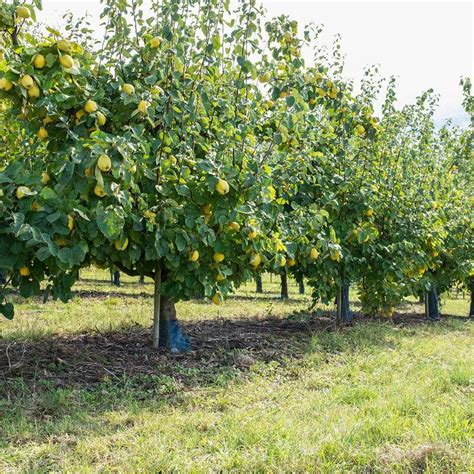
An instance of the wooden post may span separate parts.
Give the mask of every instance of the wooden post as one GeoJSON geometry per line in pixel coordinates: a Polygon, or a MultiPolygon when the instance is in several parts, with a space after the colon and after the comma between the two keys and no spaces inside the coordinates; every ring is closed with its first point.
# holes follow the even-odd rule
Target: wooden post
{"type": "Polygon", "coordinates": [[[162,276],[161,267],[158,262],[155,269],[154,284],[154,305],[153,328],[153,348],[157,349],[159,348],[160,334],[160,320],[161,298],[161,280],[162,276]]]}

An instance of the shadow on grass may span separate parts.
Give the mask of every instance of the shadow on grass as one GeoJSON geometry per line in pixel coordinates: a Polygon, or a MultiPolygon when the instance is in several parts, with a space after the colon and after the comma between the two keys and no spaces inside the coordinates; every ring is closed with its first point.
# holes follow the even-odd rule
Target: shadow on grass
{"type": "MultiPolygon", "coordinates": [[[[138,286],[133,283],[121,284],[121,289],[108,284],[103,284],[95,288],[91,284],[79,289],[75,289],[71,292],[75,297],[79,297],[83,299],[97,299],[118,298],[122,297],[135,299],[146,298],[153,298],[152,292],[144,291],[147,284],[138,286]],[[135,293],[131,293],[126,291],[125,287],[142,289],[142,291],[135,293]]],[[[257,293],[244,295],[240,294],[232,294],[227,298],[232,301],[270,301],[286,303],[300,303],[305,300],[291,297],[287,299],[281,299],[279,292],[273,292],[268,291],[258,294],[257,293]]],[[[196,298],[192,300],[195,303],[205,305],[213,303],[207,298],[196,298]]],[[[8,294],[20,298],[18,289],[10,289],[8,294]]],[[[30,298],[37,301],[43,301],[43,291],[37,296],[30,298]]],[[[357,302],[353,304],[356,308],[361,305],[357,302]]],[[[93,281],[88,279],[87,283],[93,281]]]]}
{"type": "MultiPolygon", "coordinates": [[[[95,283],[101,286],[114,287],[113,283],[109,280],[92,278],[84,278],[82,277],[76,281],[80,283],[89,284],[95,283]]],[[[140,283],[137,281],[121,281],[119,286],[131,286],[136,287],[153,286],[153,282],[147,281],[140,283]]]]}
{"type": "MultiPolygon", "coordinates": [[[[282,299],[279,293],[265,292],[265,293],[241,295],[243,294],[232,294],[227,297],[227,300],[236,302],[241,301],[266,301],[284,303],[292,304],[305,302],[303,299],[293,298],[282,299]]],[[[208,298],[197,298],[192,300],[193,303],[206,305],[211,303],[208,298]]]]}
{"type": "Polygon", "coordinates": [[[423,316],[416,314],[396,314],[392,321],[363,317],[356,314],[353,325],[346,327],[336,327],[332,312],[319,310],[317,315],[301,311],[283,319],[277,317],[259,318],[219,319],[182,322],[184,331],[191,339],[194,350],[188,354],[173,355],[165,351],[155,351],[151,346],[151,330],[139,325],[127,326],[108,332],[91,331],[77,334],[46,336],[40,339],[20,341],[0,338],[0,397],[11,396],[11,388],[18,380],[35,390],[41,390],[41,386],[56,387],[71,387],[89,390],[105,381],[123,382],[138,377],[171,377],[180,385],[186,387],[213,385],[222,381],[225,374],[232,374],[231,379],[256,364],[274,361],[284,365],[289,359],[301,358],[311,352],[334,352],[359,351],[377,347],[394,347],[405,337],[413,333],[413,328],[422,327],[425,332],[453,331],[462,330],[467,318],[445,315],[441,323],[428,323],[423,316]]]}
{"type": "Polygon", "coordinates": [[[88,426],[88,431],[102,430],[103,419],[100,415],[110,410],[137,406],[157,410],[188,403],[190,390],[203,388],[221,388],[236,380],[245,379],[246,373],[273,370],[276,365],[285,377],[298,377],[298,371],[292,371],[292,365],[312,354],[317,360],[316,364],[330,364],[334,353],[350,355],[354,352],[396,347],[416,331],[429,337],[434,333],[462,331],[466,325],[457,318],[445,317],[443,322],[429,325],[419,314],[399,315],[392,321],[369,320],[358,316],[350,327],[336,328],[331,312],[319,312],[318,316],[305,312],[297,312],[286,318],[260,318],[220,319],[183,322],[183,328],[191,338],[195,351],[186,354],[172,355],[163,351],[154,351],[151,346],[151,329],[137,325],[124,327],[108,332],[90,331],[77,334],[50,336],[33,340],[0,339],[0,413],[4,422],[0,430],[0,446],[6,446],[25,425],[40,426],[37,436],[46,439],[53,432],[64,433],[63,420],[72,418],[81,426],[88,426]]]}
{"type": "Polygon", "coordinates": [[[143,291],[139,293],[128,293],[124,291],[98,290],[92,290],[83,289],[79,290],[72,291],[74,297],[79,297],[82,299],[106,299],[111,297],[114,298],[132,298],[136,299],[147,298],[151,298],[153,297],[152,293],[148,293],[143,291]]]}

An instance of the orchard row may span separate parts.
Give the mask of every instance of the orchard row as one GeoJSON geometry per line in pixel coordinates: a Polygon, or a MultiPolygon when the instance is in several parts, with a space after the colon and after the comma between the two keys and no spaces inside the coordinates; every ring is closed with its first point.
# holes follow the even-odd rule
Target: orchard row
{"type": "MultiPolygon", "coordinates": [[[[64,31],[34,28],[35,7],[13,1],[0,3],[1,52],[0,65],[1,136],[0,153],[0,266],[7,275],[7,284],[0,291],[1,311],[9,318],[14,314],[6,292],[14,286],[26,297],[40,292],[40,284],[45,281],[46,295],[67,300],[80,268],[90,265],[113,266],[130,275],[145,275],[155,279],[155,320],[174,318],[174,302],[199,296],[211,298],[217,305],[240,284],[266,271],[307,279],[315,300],[330,301],[350,283],[358,287],[364,312],[391,315],[394,306],[410,294],[471,284],[473,247],[472,218],[472,132],[450,126],[434,127],[436,97],[432,91],[424,92],[413,105],[397,107],[395,80],[385,81],[369,68],[357,94],[353,83],[343,78],[343,63],[338,42],[330,53],[319,45],[320,28],[309,25],[299,32],[297,23],[283,16],[262,24],[263,10],[252,0],[242,1],[234,12],[224,0],[187,0],[154,2],[147,12],[141,2],[104,2],[104,37],[98,44],[82,20],[65,20],[64,31]],[[381,97],[382,108],[374,112],[381,97]]],[[[472,116],[473,106],[470,81],[463,80],[465,110],[472,116]]]]}

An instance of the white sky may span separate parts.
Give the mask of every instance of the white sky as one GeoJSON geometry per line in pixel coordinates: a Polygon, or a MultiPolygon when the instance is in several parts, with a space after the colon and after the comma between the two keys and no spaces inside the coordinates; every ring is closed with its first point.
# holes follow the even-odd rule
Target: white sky
{"type": "MultiPolygon", "coordinates": [[[[398,95],[400,104],[410,103],[423,91],[431,87],[440,95],[440,106],[436,117],[440,121],[450,117],[458,124],[467,123],[467,116],[463,113],[461,103],[462,98],[459,80],[461,76],[473,76],[473,1],[460,2],[406,1],[389,2],[381,0],[369,2],[353,1],[285,0],[262,0],[270,18],[285,13],[302,24],[310,22],[321,23],[325,26],[325,40],[329,44],[333,35],[340,33],[346,60],[345,75],[359,79],[365,66],[376,64],[381,66],[383,76],[398,75],[398,95]]],[[[43,0],[43,11],[38,14],[38,20],[51,25],[59,25],[61,17],[67,10],[82,16],[87,10],[93,17],[93,24],[99,25],[100,0],[43,0]]]]}

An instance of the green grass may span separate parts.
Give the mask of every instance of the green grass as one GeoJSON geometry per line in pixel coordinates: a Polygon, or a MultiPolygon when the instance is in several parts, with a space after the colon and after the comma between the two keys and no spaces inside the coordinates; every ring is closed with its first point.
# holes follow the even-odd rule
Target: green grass
{"type": "MultiPolygon", "coordinates": [[[[347,472],[474,472],[473,440],[474,334],[472,324],[460,316],[467,314],[468,300],[445,300],[443,313],[453,315],[438,324],[412,323],[394,325],[383,321],[367,321],[339,331],[317,326],[305,310],[310,298],[297,295],[292,283],[289,302],[278,301],[278,279],[264,281],[265,295],[255,295],[252,283],[242,289],[224,305],[218,307],[201,301],[178,304],[178,314],[192,332],[207,326],[204,340],[215,338],[212,348],[179,358],[157,354],[146,370],[117,371],[125,361],[112,359],[114,338],[134,336],[137,345],[151,323],[151,283],[139,287],[134,279],[126,278],[121,289],[111,288],[105,272],[86,271],[76,289],[81,292],[69,304],[20,301],[15,321],[0,320],[0,422],[0,472],[154,472],[161,470],[204,472],[209,470],[347,472]],[[110,371],[93,383],[70,378],[70,371],[82,364],[95,364],[110,371]],[[84,350],[58,354],[64,361],[42,365],[55,339],[67,346],[69,339],[84,350]],[[86,336],[105,344],[103,352],[87,353],[92,346],[79,342],[86,336]],[[238,322],[226,332],[213,333],[231,318],[238,322]],[[8,371],[7,349],[11,365],[25,360],[29,366],[8,371]],[[28,355],[33,348],[41,356],[36,363],[28,355]],[[240,339],[245,342],[233,348],[227,344],[240,339]]],[[[421,312],[421,306],[412,302],[402,305],[400,312],[421,312]]],[[[129,356],[138,362],[151,355],[141,347],[129,356]]]]}

